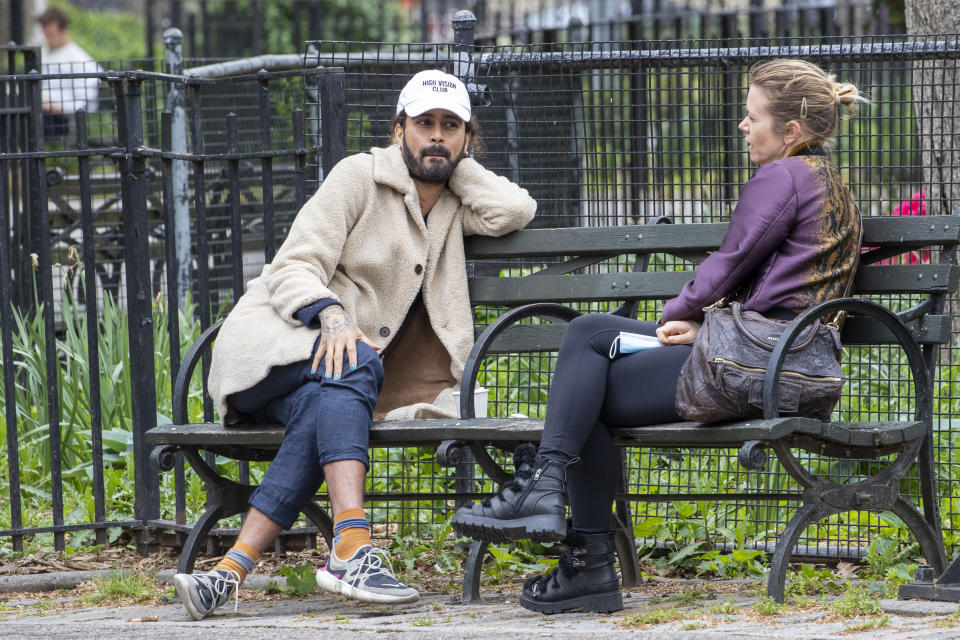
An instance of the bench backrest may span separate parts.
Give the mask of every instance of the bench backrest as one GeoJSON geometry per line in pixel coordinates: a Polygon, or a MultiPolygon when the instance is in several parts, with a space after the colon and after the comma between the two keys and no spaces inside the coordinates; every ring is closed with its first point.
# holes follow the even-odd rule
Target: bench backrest
{"type": "MultiPolygon", "coordinates": [[[[718,248],[728,224],[651,224],[642,226],[524,230],[500,238],[470,237],[466,243],[468,259],[498,263],[521,260],[527,265],[543,260],[543,268],[523,276],[485,275],[469,278],[470,295],[473,305],[513,307],[534,302],[591,303],[616,301],[628,304],[673,298],[694,275],[694,269],[645,270],[651,256],[663,254],[696,263],[718,248]],[[624,270],[584,269],[622,256],[633,256],[632,267],[624,270]]],[[[864,217],[864,251],[854,283],[854,296],[899,295],[923,298],[921,304],[900,313],[920,344],[945,344],[950,342],[951,318],[942,314],[945,297],[957,289],[960,269],[954,262],[954,249],[960,241],[960,216],[864,217]],[[913,260],[896,258],[902,254],[913,254],[913,260]]],[[[498,339],[493,352],[539,351],[556,349],[564,327],[552,325],[516,326],[498,339]]],[[[889,331],[874,321],[853,316],[844,324],[843,339],[846,344],[882,344],[895,342],[889,331]]]]}

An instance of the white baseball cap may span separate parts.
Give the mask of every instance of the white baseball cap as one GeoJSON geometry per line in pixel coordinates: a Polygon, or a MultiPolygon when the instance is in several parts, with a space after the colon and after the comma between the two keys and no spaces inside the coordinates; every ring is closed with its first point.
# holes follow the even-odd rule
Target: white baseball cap
{"type": "Polygon", "coordinates": [[[469,121],[471,117],[470,97],[464,84],[456,77],[438,70],[426,70],[415,74],[408,82],[400,93],[396,114],[404,112],[411,117],[416,117],[433,109],[446,109],[465,121],[469,121]]]}

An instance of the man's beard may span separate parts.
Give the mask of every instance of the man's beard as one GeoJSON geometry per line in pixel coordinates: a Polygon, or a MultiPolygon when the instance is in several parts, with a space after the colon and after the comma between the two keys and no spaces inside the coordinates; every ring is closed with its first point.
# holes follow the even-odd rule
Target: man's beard
{"type": "Polygon", "coordinates": [[[427,162],[426,155],[440,155],[449,160],[451,155],[448,149],[440,145],[429,146],[421,150],[419,159],[413,155],[404,138],[401,144],[403,159],[410,174],[413,178],[422,182],[444,184],[450,179],[458,163],[467,156],[465,149],[454,159],[441,165],[437,165],[427,162]]]}

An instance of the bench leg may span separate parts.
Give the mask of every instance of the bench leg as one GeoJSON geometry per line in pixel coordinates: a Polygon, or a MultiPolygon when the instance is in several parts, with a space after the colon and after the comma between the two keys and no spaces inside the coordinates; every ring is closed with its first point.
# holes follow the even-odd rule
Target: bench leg
{"type": "MultiPolygon", "coordinates": [[[[615,511],[613,517],[613,527],[615,534],[615,544],[620,563],[622,587],[628,589],[641,583],[641,570],[637,555],[632,525],[632,517],[629,504],[625,499],[616,499],[615,504],[615,511]]],[[[617,493],[621,495],[628,493],[627,480],[626,454],[623,448],[617,448],[620,470],[617,485],[617,493]]]]}
{"type": "Polygon", "coordinates": [[[632,529],[622,521],[616,513],[613,518],[615,548],[619,559],[622,585],[622,589],[628,589],[641,583],[641,570],[637,555],[632,529]]]}
{"type": "Polygon", "coordinates": [[[326,542],[328,550],[333,548],[333,539],[334,535],[333,526],[333,522],[329,515],[315,503],[311,499],[302,510],[304,514],[318,529],[326,542]]]}
{"type": "Polygon", "coordinates": [[[207,510],[193,526],[183,549],[178,567],[179,573],[191,573],[201,544],[215,524],[221,519],[245,512],[248,507],[249,498],[255,487],[235,482],[221,476],[204,461],[197,449],[186,449],[184,454],[193,469],[204,481],[207,493],[207,510]]]}
{"type": "Polygon", "coordinates": [[[808,525],[835,514],[858,510],[874,512],[891,511],[903,519],[920,544],[922,552],[935,573],[942,572],[947,562],[939,529],[922,516],[917,509],[900,495],[899,482],[920,453],[922,440],[905,443],[894,461],[877,473],[862,481],[843,485],[824,480],[809,472],[790,451],[789,444],[783,441],[776,441],[772,445],[783,468],[804,487],[803,504],[788,524],[777,543],[768,583],[768,594],[780,604],[784,600],[786,570],[790,555],[801,533],[808,525]]]}
{"type": "Polygon", "coordinates": [[[482,569],[482,563],[487,551],[488,543],[484,541],[474,540],[471,544],[465,564],[461,600],[463,604],[472,604],[481,603],[482,599],[480,595],[480,580],[482,569]]]}
{"type": "Polygon", "coordinates": [[[903,498],[899,497],[892,511],[903,520],[910,530],[916,537],[919,543],[922,554],[928,566],[932,568],[935,576],[943,573],[946,567],[946,555],[940,531],[931,526],[929,522],[923,517],[915,507],[903,498]]]}
{"type": "Polygon", "coordinates": [[[811,524],[821,518],[820,510],[813,504],[803,504],[789,522],[777,543],[769,574],[767,593],[775,602],[782,604],[785,598],[785,579],[791,553],[797,542],[801,533],[811,524]]]}
{"type": "Polygon", "coordinates": [[[193,526],[181,553],[178,569],[178,573],[193,573],[195,561],[201,545],[206,539],[208,534],[214,525],[222,519],[231,515],[220,505],[214,505],[206,510],[193,526]]]}

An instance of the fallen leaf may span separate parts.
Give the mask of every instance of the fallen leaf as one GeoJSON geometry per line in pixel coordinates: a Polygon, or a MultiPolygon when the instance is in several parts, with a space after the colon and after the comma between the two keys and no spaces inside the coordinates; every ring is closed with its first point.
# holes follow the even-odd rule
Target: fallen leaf
{"type": "Polygon", "coordinates": [[[158,616],[144,616],[142,617],[135,617],[127,619],[126,622],[156,622],[159,620],[158,616]]]}
{"type": "Polygon", "coordinates": [[[835,575],[843,579],[851,579],[855,578],[860,567],[851,563],[841,561],[836,565],[835,575]]]}

